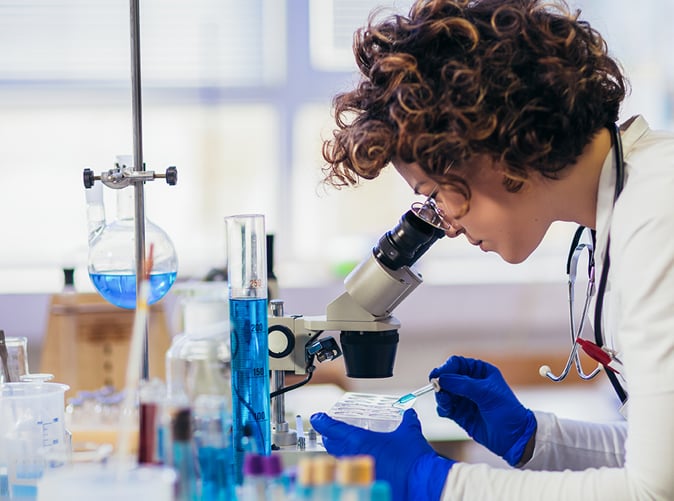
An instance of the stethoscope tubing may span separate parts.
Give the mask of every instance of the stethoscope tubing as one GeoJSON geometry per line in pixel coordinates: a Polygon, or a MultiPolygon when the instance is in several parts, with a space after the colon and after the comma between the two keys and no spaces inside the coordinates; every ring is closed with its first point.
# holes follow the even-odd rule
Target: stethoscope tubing
{"type": "MultiPolygon", "coordinates": [[[[591,230],[592,244],[579,242],[586,228],[582,226],[577,229],[573,239],[566,265],[566,271],[569,278],[569,304],[572,348],[563,371],[556,377],[547,366],[541,367],[541,374],[556,382],[564,380],[569,373],[571,367],[575,362],[576,369],[580,378],[586,380],[594,378],[601,370],[603,366],[599,364],[595,370],[588,374],[583,371],[578,351],[578,341],[581,336],[590,300],[594,292],[594,251],[595,231],[591,230]],[[574,290],[578,261],[582,252],[586,247],[589,253],[588,266],[589,282],[579,327],[576,329],[573,316],[574,290]]],[[[602,319],[603,305],[610,265],[610,233],[607,238],[602,269],[596,293],[596,302],[594,316],[594,325],[595,343],[600,349],[604,343],[602,328],[602,319]]],[[[624,186],[625,178],[625,171],[623,150],[618,124],[612,124],[608,127],[611,134],[616,172],[616,178],[613,203],[617,200],[624,186]]],[[[627,399],[627,394],[617,377],[616,373],[611,370],[606,370],[607,375],[618,396],[623,404],[627,399]]]]}

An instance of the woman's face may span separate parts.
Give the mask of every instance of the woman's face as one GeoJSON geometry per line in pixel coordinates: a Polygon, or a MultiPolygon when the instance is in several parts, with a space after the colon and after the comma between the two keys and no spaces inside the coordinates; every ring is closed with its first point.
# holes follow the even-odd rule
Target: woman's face
{"type": "Polygon", "coordinates": [[[399,160],[393,162],[396,169],[417,194],[429,196],[438,188],[435,200],[438,206],[443,211],[445,221],[452,226],[446,233],[450,238],[463,234],[470,243],[480,247],[484,252],[493,251],[500,255],[507,263],[519,263],[525,260],[538,246],[553,220],[545,203],[547,182],[537,178],[530,179],[520,191],[515,193],[508,192],[503,184],[503,175],[497,164],[485,157],[480,157],[473,160],[457,173],[464,178],[471,190],[468,212],[461,215],[465,202],[464,197],[448,187],[438,185],[416,164],[408,164],[399,160]]]}

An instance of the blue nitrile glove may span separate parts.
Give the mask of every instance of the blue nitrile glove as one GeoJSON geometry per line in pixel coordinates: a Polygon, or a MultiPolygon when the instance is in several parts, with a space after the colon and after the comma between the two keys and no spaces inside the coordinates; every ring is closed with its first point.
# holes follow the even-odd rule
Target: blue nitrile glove
{"type": "Polygon", "coordinates": [[[519,463],[529,440],[535,432],[537,424],[533,412],[521,404],[505,381],[500,371],[494,366],[484,361],[452,355],[441,367],[431,370],[428,379],[437,378],[442,391],[435,393],[438,415],[452,419],[458,423],[473,439],[504,459],[513,467],[519,463]]]}
{"type": "Polygon", "coordinates": [[[372,456],[374,460],[377,480],[383,480],[389,483],[395,501],[420,500],[436,501],[440,499],[447,475],[455,461],[442,457],[435,452],[423,436],[420,423],[416,413],[412,408],[404,412],[402,422],[395,431],[385,433],[367,430],[338,421],[323,413],[318,413],[311,416],[310,421],[313,428],[322,435],[325,448],[330,454],[338,457],[363,454],[372,456]]]}

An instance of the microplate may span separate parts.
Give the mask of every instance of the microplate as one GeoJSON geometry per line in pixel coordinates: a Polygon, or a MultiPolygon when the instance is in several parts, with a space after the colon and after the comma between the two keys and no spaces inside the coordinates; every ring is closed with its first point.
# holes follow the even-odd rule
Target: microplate
{"type": "Polygon", "coordinates": [[[395,430],[402,420],[403,409],[392,405],[399,400],[397,396],[346,392],[332,407],[328,412],[330,416],[337,420],[372,431],[389,432],[395,430]]]}

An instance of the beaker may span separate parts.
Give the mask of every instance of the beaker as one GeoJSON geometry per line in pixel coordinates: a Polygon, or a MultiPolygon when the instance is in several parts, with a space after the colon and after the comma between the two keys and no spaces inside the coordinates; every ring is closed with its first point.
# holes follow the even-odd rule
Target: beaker
{"type": "Polygon", "coordinates": [[[186,395],[192,403],[198,395],[218,395],[226,397],[227,401],[231,403],[231,365],[229,315],[227,299],[226,284],[222,282],[202,282],[193,284],[176,292],[181,298],[183,328],[181,333],[174,337],[171,346],[166,354],[166,380],[169,396],[186,395]]]}
{"type": "Polygon", "coordinates": [[[5,383],[0,386],[0,460],[0,468],[6,468],[8,492],[10,498],[34,497],[36,493],[36,485],[44,470],[46,454],[52,449],[64,447],[67,436],[64,423],[64,396],[69,387],[63,384],[46,382],[35,383],[29,382],[5,383]]]}
{"type": "Polygon", "coordinates": [[[10,381],[5,381],[5,376],[4,371],[0,370],[0,383],[11,382],[19,382],[23,376],[29,373],[27,351],[27,337],[5,337],[5,343],[7,351],[7,367],[10,378],[10,381]]]}
{"type": "MultiPolygon", "coordinates": [[[[86,190],[87,204],[89,252],[88,259],[88,270],[91,281],[100,294],[110,303],[123,308],[134,309],[136,305],[135,199],[133,186],[117,189],[117,219],[106,225],[102,186],[99,182],[86,190]]],[[[150,276],[150,297],[148,303],[152,304],[163,298],[176,280],[178,264],[174,245],[166,232],[158,226],[145,218],[145,234],[146,250],[153,246],[153,264],[150,276]]],[[[126,157],[118,157],[118,164],[125,165],[126,157]]]]}
{"type": "Polygon", "coordinates": [[[228,285],[229,289],[230,333],[232,360],[233,442],[235,453],[235,470],[237,485],[243,481],[243,461],[246,451],[269,456],[271,449],[270,401],[267,306],[266,239],[264,215],[258,214],[226,216],[228,285]]]}

